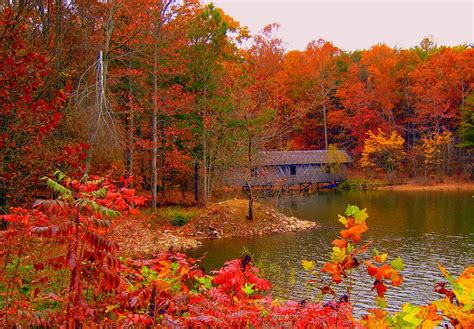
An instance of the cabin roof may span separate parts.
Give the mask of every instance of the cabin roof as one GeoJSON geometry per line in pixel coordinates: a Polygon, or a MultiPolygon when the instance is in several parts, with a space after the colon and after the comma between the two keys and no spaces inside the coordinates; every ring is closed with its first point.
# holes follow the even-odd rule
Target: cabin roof
{"type": "Polygon", "coordinates": [[[294,165],[315,164],[338,163],[348,163],[352,162],[352,158],[344,150],[306,150],[302,151],[263,151],[258,153],[255,157],[254,165],[261,166],[273,166],[294,165]]]}

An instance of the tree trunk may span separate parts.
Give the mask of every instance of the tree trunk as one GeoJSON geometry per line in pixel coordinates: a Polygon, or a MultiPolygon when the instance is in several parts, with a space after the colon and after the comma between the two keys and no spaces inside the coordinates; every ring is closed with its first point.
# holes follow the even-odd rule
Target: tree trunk
{"type": "Polygon", "coordinates": [[[207,204],[207,199],[208,197],[207,192],[208,184],[207,179],[208,181],[207,168],[208,164],[207,163],[207,143],[206,128],[203,128],[203,142],[202,140],[203,146],[202,157],[204,158],[202,159],[203,165],[203,178],[202,176],[203,182],[203,192],[202,196],[201,205],[205,207],[207,204]]]}
{"type": "Polygon", "coordinates": [[[157,200],[157,149],[158,145],[157,140],[157,111],[158,113],[157,104],[157,95],[158,91],[157,78],[157,50],[155,45],[154,56],[153,91],[153,99],[152,122],[151,130],[152,138],[152,151],[151,164],[152,180],[151,184],[152,200],[152,208],[156,210],[157,200]]]}
{"type": "Polygon", "coordinates": [[[54,49],[55,59],[56,81],[56,88],[61,89],[64,85],[64,80],[61,76],[62,70],[62,48],[61,50],[62,42],[62,18],[63,14],[62,13],[63,5],[62,0],[55,0],[55,26],[54,49]]]}
{"type": "Polygon", "coordinates": [[[208,174],[208,166],[210,165],[208,162],[208,140],[206,124],[205,120],[207,120],[208,111],[207,110],[207,91],[205,88],[203,94],[204,103],[204,107],[202,113],[203,126],[202,139],[202,159],[203,167],[202,165],[203,177],[202,176],[203,184],[203,191],[202,195],[201,206],[205,207],[207,204],[209,196],[208,193],[209,175],[208,174]]]}
{"type": "MultiPolygon", "coordinates": [[[[248,145],[248,155],[247,153],[248,161],[248,174],[250,178],[252,175],[253,161],[252,157],[253,139],[252,133],[250,131],[249,126],[250,124],[246,117],[245,119],[247,127],[248,145]]],[[[253,188],[251,183],[247,182],[248,190],[249,191],[248,196],[248,214],[247,219],[249,220],[253,220],[254,218],[253,205],[254,199],[253,192],[253,188]]]]}
{"type": "MultiPolygon", "coordinates": [[[[3,215],[7,213],[7,201],[6,192],[3,186],[1,187],[0,188],[0,215],[3,215]]],[[[0,230],[5,230],[8,228],[7,221],[6,222],[3,218],[1,221],[0,219],[0,230]]]]}
{"type": "Polygon", "coordinates": [[[166,146],[166,141],[165,120],[165,116],[161,114],[160,123],[160,133],[161,141],[160,160],[161,182],[161,189],[162,195],[164,198],[165,192],[166,177],[165,174],[166,146]]]}
{"type": "Polygon", "coordinates": [[[199,201],[199,163],[196,159],[195,161],[194,166],[194,199],[196,203],[196,205],[199,201]]]}
{"type": "Polygon", "coordinates": [[[134,119],[133,110],[131,106],[128,118],[126,120],[127,135],[127,139],[126,158],[125,160],[126,162],[127,177],[129,177],[133,175],[133,167],[134,145],[134,119]]]}
{"type": "Polygon", "coordinates": [[[249,220],[253,220],[254,218],[253,203],[254,201],[252,187],[250,184],[248,184],[249,188],[249,195],[248,210],[248,214],[247,219],[249,220]]]}
{"type": "Polygon", "coordinates": [[[327,127],[327,116],[326,109],[326,105],[324,102],[323,107],[323,116],[324,128],[325,146],[325,150],[328,150],[328,144],[327,127]]]}

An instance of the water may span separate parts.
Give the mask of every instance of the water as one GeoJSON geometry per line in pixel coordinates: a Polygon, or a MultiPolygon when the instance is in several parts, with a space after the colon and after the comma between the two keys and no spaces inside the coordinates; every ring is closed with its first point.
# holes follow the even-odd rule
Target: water
{"type": "MultiPolygon", "coordinates": [[[[368,209],[369,217],[367,221],[370,230],[365,234],[365,239],[373,241],[373,246],[384,252],[389,252],[390,257],[402,256],[406,266],[402,274],[405,278],[401,288],[390,288],[387,297],[390,310],[399,310],[401,305],[407,302],[415,304],[423,304],[441,297],[433,291],[435,283],[441,281],[442,277],[436,265],[438,261],[453,274],[459,275],[465,266],[474,264],[474,192],[442,192],[367,191],[361,192],[328,193],[309,196],[289,196],[279,200],[277,205],[284,213],[308,220],[313,220],[322,225],[318,230],[247,238],[234,238],[205,241],[202,247],[194,251],[191,255],[196,256],[208,252],[202,266],[210,270],[221,267],[224,261],[241,256],[244,249],[250,251],[256,259],[263,259],[280,267],[270,278],[277,288],[275,293],[283,297],[299,300],[305,298],[316,299],[318,290],[308,288],[307,281],[312,278],[300,265],[302,259],[315,260],[320,267],[328,257],[332,241],[343,226],[336,220],[338,212],[342,214],[349,203],[368,209]]],[[[355,275],[358,282],[353,291],[352,299],[355,311],[359,315],[369,307],[373,307],[375,292],[371,289],[372,281],[365,272],[365,266],[361,266],[361,274],[355,275]]]]}

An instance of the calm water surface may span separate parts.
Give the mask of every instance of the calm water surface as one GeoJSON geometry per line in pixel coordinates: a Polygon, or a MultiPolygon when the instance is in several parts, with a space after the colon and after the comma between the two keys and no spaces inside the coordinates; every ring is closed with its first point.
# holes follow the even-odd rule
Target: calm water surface
{"type": "MultiPolygon", "coordinates": [[[[285,214],[297,216],[302,219],[315,221],[322,226],[317,230],[304,232],[277,234],[269,236],[249,238],[235,238],[206,241],[203,246],[192,253],[194,257],[208,252],[203,264],[205,268],[210,270],[220,267],[225,260],[241,256],[244,249],[251,252],[255,258],[263,258],[281,267],[284,275],[277,275],[270,280],[280,287],[278,294],[284,297],[297,299],[316,298],[316,290],[310,288],[305,284],[310,278],[300,265],[301,259],[316,260],[320,267],[328,257],[332,241],[343,226],[335,220],[338,213],[343,213],[347,204],[354,204],[367,209],[370,216],[368,222],[369,230],[364,237],[374,241],[374,247],[381,251],[388,252],[391,257],[401,256],[407,266],[402,273],[406,280],[400,288],[391,288],[387,294],[390,310],[398,310],[404,302],[422,303],[439,297],[433,290],[434,284],[442,279],[436,265],[438,261],[454,274],[458,275],[467,264],[474,264],[474,192],[441,192],[368,191],[363,192],[328,193],[309,196],[289,196],[274,202],[285,214]],[[294,268],[294,286],[289,283],[291,268],[294,268]]],[[[371,290],[371,280],[362,270],[359,278],[364,284],[357,285],[353,293],[353,301],[356,313],[373,306],[373,297],[376,293],[371,290]]]]}

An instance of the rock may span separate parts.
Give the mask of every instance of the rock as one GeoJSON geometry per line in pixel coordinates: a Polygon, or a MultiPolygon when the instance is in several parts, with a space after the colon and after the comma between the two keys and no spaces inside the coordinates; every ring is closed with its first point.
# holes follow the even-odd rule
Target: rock
{"type": "Polygon", "coordinates": [[[215,238],[220,238],[221,236],[222,235],[218,232],[220,231],[214,230],[210,232],[210,236],[211,236],[215,238]]]}

